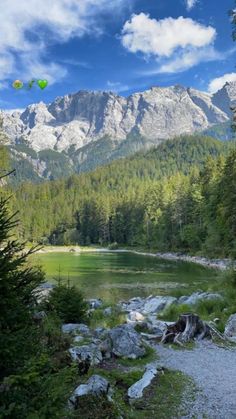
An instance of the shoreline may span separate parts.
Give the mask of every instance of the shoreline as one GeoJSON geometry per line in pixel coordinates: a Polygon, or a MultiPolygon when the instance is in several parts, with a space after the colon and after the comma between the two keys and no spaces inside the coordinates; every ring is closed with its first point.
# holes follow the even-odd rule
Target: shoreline
{"type": "Polygon", "coordinates": [[[171,252],[159,252],[155,253],[138,251],[138,250],[127,249],[123,249],[111,250],[107,248],[92,247],[70,246],[47,246],[42,249],[36,252],[37,254],[58,253],[66,253],[68,252],[76,254],[94,252],[99,252],[122,253],[131,253],[139,255],[154,257],[159,257],[157,258],[173,261],[180,261],[194,263],[203,266],[216,269],[225,270],[232,265],[233,261],[229,259],[209,259],[205,257],[197,256],[192,256],[171,252]]]}

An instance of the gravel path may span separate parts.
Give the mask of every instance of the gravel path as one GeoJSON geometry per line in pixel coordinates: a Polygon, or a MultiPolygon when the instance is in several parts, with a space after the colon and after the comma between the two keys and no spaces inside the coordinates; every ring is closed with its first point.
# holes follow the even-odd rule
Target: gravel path
{"type": "Polygon", "coordinates": [[[184,418],[236,419],[236,348],[226,348],[220,347],[208,341],[200,342],[193,350],[172,349],[167,346],[161,345],[156,346],[160,359],[162,365],[169,368],[179,370],[188,375],[193,379],[198,389],[197,396],[191,408],[191,413],[184,418]]]}

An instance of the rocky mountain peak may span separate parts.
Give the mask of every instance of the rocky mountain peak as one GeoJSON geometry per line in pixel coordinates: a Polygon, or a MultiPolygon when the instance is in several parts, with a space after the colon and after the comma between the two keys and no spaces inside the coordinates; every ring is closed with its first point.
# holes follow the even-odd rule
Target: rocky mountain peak
{"type": "Polygon", "coordinates": [[[13,144],[19,142],[22,137],[29,147],[37,151],[43,150],[48,148],[61,151],[68,151],[72,145],[77,150],[90,143],[105,137],[120,143],[126,140],[128,136],[138,134],[148,139],[153,143],[185,133],[192,133],[197,130],[204,130],[213,125],[228,121],[230,117],[230,103],[236,99],[236,82],[227,84],[213,95],[180,85],[166,87],[154,86],[143,92],[135,93],[126,98],[112,92],[102,91],[90,91],[82,90],[76,93],[57,98],[48,105],[42,102],[28,106],[24,112],[11,115],[4,114],[4,126],[13,144]]]}
{"type": "Polygon", "coordinates": [[[236,103],[236,81],[232,81],[234,82],[226,82],[224,86],[219,90],[215,93],[213,94],[212,99],[213,104],[214,104],[220,108],[224,113],[226,113],[229,118],[231,117],[231,113],[230,106],[235,105],[236,103]]]}

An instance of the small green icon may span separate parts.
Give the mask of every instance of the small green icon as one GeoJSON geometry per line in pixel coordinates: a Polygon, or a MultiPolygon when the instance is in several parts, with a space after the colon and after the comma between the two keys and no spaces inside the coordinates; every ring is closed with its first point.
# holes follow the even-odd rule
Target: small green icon
{"type": "Polygon", "coordinates": [[[32,79],[28,82],[28,88],[31,89],[32,88],[34,83],[36,82],[34,81],[36,80],[32,79]]]}
{"type": "Polygon", "coordinates": [[[37,80],[37,82],[38,86],[43,90],[46,86],[47,88],[48,83],[49,82],[45,79],[43,80],[37,80]]]}
{"type": "Polygon", "coordinates": [[[22,88],[23,86],[23,82],[19,80],[15,80],[12,84],[13,88],[14,88],[18,90],[22,88]]]}

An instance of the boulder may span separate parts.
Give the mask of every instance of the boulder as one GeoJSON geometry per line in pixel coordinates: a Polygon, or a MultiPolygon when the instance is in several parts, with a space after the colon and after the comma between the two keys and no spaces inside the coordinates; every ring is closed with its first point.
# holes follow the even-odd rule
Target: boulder
{"type": "Polygon", "coordinates": [[[141,313],[137,311],[130,311],[132,312],[128,313],[127,318],[127,323],[135,323],[142,322],[146,319],[145,318],[142,313],[141,313]]]}
{"type": "Polygon", "coordinates": [[[92,343],[91,344],[79,346],[76,346],[69,349],[69,352],[71,356],[72,360],[78,362],[78,364],[86,362],[91,366],[99,364],[102,360],[102,354],[96,344],[92,343]]]}
{"type": "Polygon", "coordinates": [[[124,311],[127,313],[136,312],[140,313],[145,316],[145,315],[153,313],[156,313],[162,310],[172,304],[176,303],[177,301],[178,300],[174,297],[168,296],[157,296],[153,297],[152,294],[150,297],[144,298],[139,297],[133,298],[126,302],[121,302],[120,301],[119,306],[123,312],[124,311]]]}
{"type": "Polygon", "coordinates": [[[178,299],[178,304],[194,305],[198,302],[202,300],[209,300],[222,299],[222,297],[221,295],[217,293],[200,292],[196,292],[189,296],[183,296],[178,299]]]}
{"type": "Polygon", "coordinates": [[[109,330],[111,330],[103,327],[98,327],[94,330],[93,334],[95,338],[102,339],[106,339],[108,336],[109,330]]]}
{"type": "Polygon", "coordinates": [[[177,300],[175,297],[167,296],[157,296],[155,297],[149,297],[146,301],[143,308],[142,312],[145,313],[149,314],[150,313],[156,313],[161,311],[173,304],[177,302],[177,300]]]}
{"type": "Polygon", "coordinates": [[[110,316],[112,313],[112,307],[108,307],[103,310],[103,314],[106,316],[110,316]]]}
{"type": "Polygon", "coordinates": [[[149,386],[154,378],[157,374],[158,373],[157,368],[158,367],[152,364],[148,364],[150,365],[147,365],[145,373],[144,373],[142,378],[131,386],[128,390],[128,395],[129,399],[138,399],[142,397],[144,389],[149,386]]]}
{"type": "Polygon", "coordinates": [[[88,303],[90,308],[92,309],[96,309],[101,307],[103,304],[102,300],[100,299],[91,299],[87,300],[88,303]]]}
{"type": "Polygon", "coordinates": [[[88,336],[91,334],[90,330],[88,326],[84,324],[70,323],[66,324],[63,324],[62,327],[62,331],[63,333],[67,333],[72,334],[79,333],[83,335],[88,336]]]}
{"type": "Polygon", "coordinates": [[[110,389],[110,385],[108,381],[104,378],[99,375],[92,375],[86,384],[82,384],[76,388],[72,396],[70,397],[69,402],[69,407],[73,409],[77,409],[79,404],[79,398],[83,396],[94,395],[92,396],[97,396],[108,395],[109,389],[110,389]]]}
{"type": "Polygon", "coordinates": [[[224,334],[226,338],[234,342],[236,342],[236,313],[230,316],[226,324],[224,334]]]}
{"type": "Polygon", "coordinates": [[[137,311],[141,311],[144,305],[145,301],[146,300],[140,297],[135,297],[127,301],[123,301],[118,304],[118,306],[121,310],[126,312],[137,311]]]}
{"type": "Polygon", "coordinates": [[[152,317],[153,316],[149,316],[147,319],[147,327],[149,331],[150,332],[154,334],[162,336],[166,329],[168,325],[169,324],[173,322],[165,322],[152,317]]]}
{"type": "Polygon", "coordinates": [[[143,346],[142,340],[140,336],[134,329],[131,325],[126,324],[114,328],[110,330],[109,334],[109,338],[111,341],[111,349],[113,354],[118,357],[122,357],[126,358],[133,359],[144,356],[146,352],[143,346]]]}

